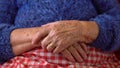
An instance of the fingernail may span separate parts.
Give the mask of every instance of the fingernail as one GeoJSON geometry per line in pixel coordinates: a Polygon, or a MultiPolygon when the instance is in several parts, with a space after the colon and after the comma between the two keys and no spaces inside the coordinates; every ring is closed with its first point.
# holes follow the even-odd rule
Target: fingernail
{"type": "Polygon", "coordinates": [[[58,53],[55,51],[53,51],[53,54],[58,53]]]}
{"type": "Polygon", "coordinates": [[[32,41],[32,44],[34,44],[34,41],[32,41]]]}
{"type": "Polygon", "coordinates": [[[54,50],[53,53],[60,53],[58,51],[54,50]]]}

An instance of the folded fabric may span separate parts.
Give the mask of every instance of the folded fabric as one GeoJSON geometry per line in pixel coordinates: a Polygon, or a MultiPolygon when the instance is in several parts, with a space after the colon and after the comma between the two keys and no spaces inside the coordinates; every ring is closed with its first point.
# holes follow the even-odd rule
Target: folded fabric
{"type": "Polygon", "coordinates": [[[32,49],[34,50],[25,53],[19,56],[17,56],[9,61],[5,63],[0,67],[3,68],[119,68],[120,66],[120,60],[119,62],[114,53],[109,53],[103,52],[100,50],[96,49],[92,47],[88,47],[88,58],[82,62],[80,63],[73,63],[69,61],[66,59],[65,58],[65,57],[60,54],[54,54],[51,52],[49,52],[40,48],[32,49]]]}

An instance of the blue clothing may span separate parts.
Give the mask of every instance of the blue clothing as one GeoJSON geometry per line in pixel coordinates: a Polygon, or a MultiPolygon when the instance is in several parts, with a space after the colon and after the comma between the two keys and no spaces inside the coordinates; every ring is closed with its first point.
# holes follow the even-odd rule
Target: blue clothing
{"type": "Polygon", "coordinates": [[[14,57],[14,54],[13,54],[10,42],[10,35],[12,30],[19,28],[33,27],[40,26],[49,22],[51,22],[63,20],[79,20],[92,21],[96,21],[100,29],[99,30],[99,34],[96,40],[92,43],[91,43],[93,47],[99,48],[105,51],[112,51],[117,50],[120,46],[120,7],[117,1],[118,0],[0,0],[0,63],[2,63],[8,60],[13,57],[14,57]]]}

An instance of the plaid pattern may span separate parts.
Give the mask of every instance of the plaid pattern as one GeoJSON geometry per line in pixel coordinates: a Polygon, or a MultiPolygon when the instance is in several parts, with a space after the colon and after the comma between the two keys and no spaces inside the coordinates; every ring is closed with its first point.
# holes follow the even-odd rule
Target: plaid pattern
{"type": "Polygon", "coordinates": [[[1,66],[0,68],[120,68],[120,63],[114,54],[115,53],[106,53],[94,48],[90,47],[88,47],[88,57],[85,61],[84,59],[84,62],[78,63],[73,63],[64,58],[65,57],[60,54],[54,54],[50,52],[47,52],[47,51],[40,48],[37,48],[31,51],[25,53],[12,59],[1,66]]]}

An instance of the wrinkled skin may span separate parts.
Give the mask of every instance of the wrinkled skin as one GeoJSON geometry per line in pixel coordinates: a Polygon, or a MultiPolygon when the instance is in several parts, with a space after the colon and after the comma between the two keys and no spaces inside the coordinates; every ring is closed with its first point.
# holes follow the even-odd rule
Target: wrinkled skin
{"type": "MultiPolygon", "coordinates": [[[[65,21],[60,21],[54,22],[47,24],[46,24],[42,26],[43,30],[42,32],[38,32],[32,41],[33,44],[37,44],[37,43],[41,42],[41,46],[43,49],[47,49],[49,51],[53,51],[53,53],[60,53],[60,52],[66,57],[70,60],[73,61],[75,60],[72,59],[73,57],[77,60],[79,60],[79,63],[82,59],[82,57],[86,57],[86,48],[83,48],[81,44],[77,44],[80,43],[84,43],[91,42],[93,40],[94,34],[92,35],[89,34],[90,32],[89,32],[87,30],[86,26],[84,27],[83,28],[84,24],[81,24],[85,22],[88,23],[86,22],[88,21],[83,21],[71,20],[67,20],[65,21]],[[51,48],[51,45],[56,46],[53,48],[51,48]],[[68,55],[70,56],[71,53],[71,59],[67,57],[69,56],[68,55]],[[88,32],[88,35],[87,33],[87,32],[88,32]]],[[[85,43],[84,46],[85,47],[86,47],[85,43]]],[[[89,27],[88,25],[87,27],[89,27]]],[[[92,31],[91,34],[92,33],[93,33],[92,31]]]]}
{"type": "Polygon", "coordinates": [[[77,43],[75,44],[74,45],[69,47],[61,52],[64,57],[65,55],[65,59],[66,57],[69,61],[76,62],[81,62],[85,59],[87,58],[87,45],[86,45],[82,43],[81,44],[81,45],[77,43]]]}

